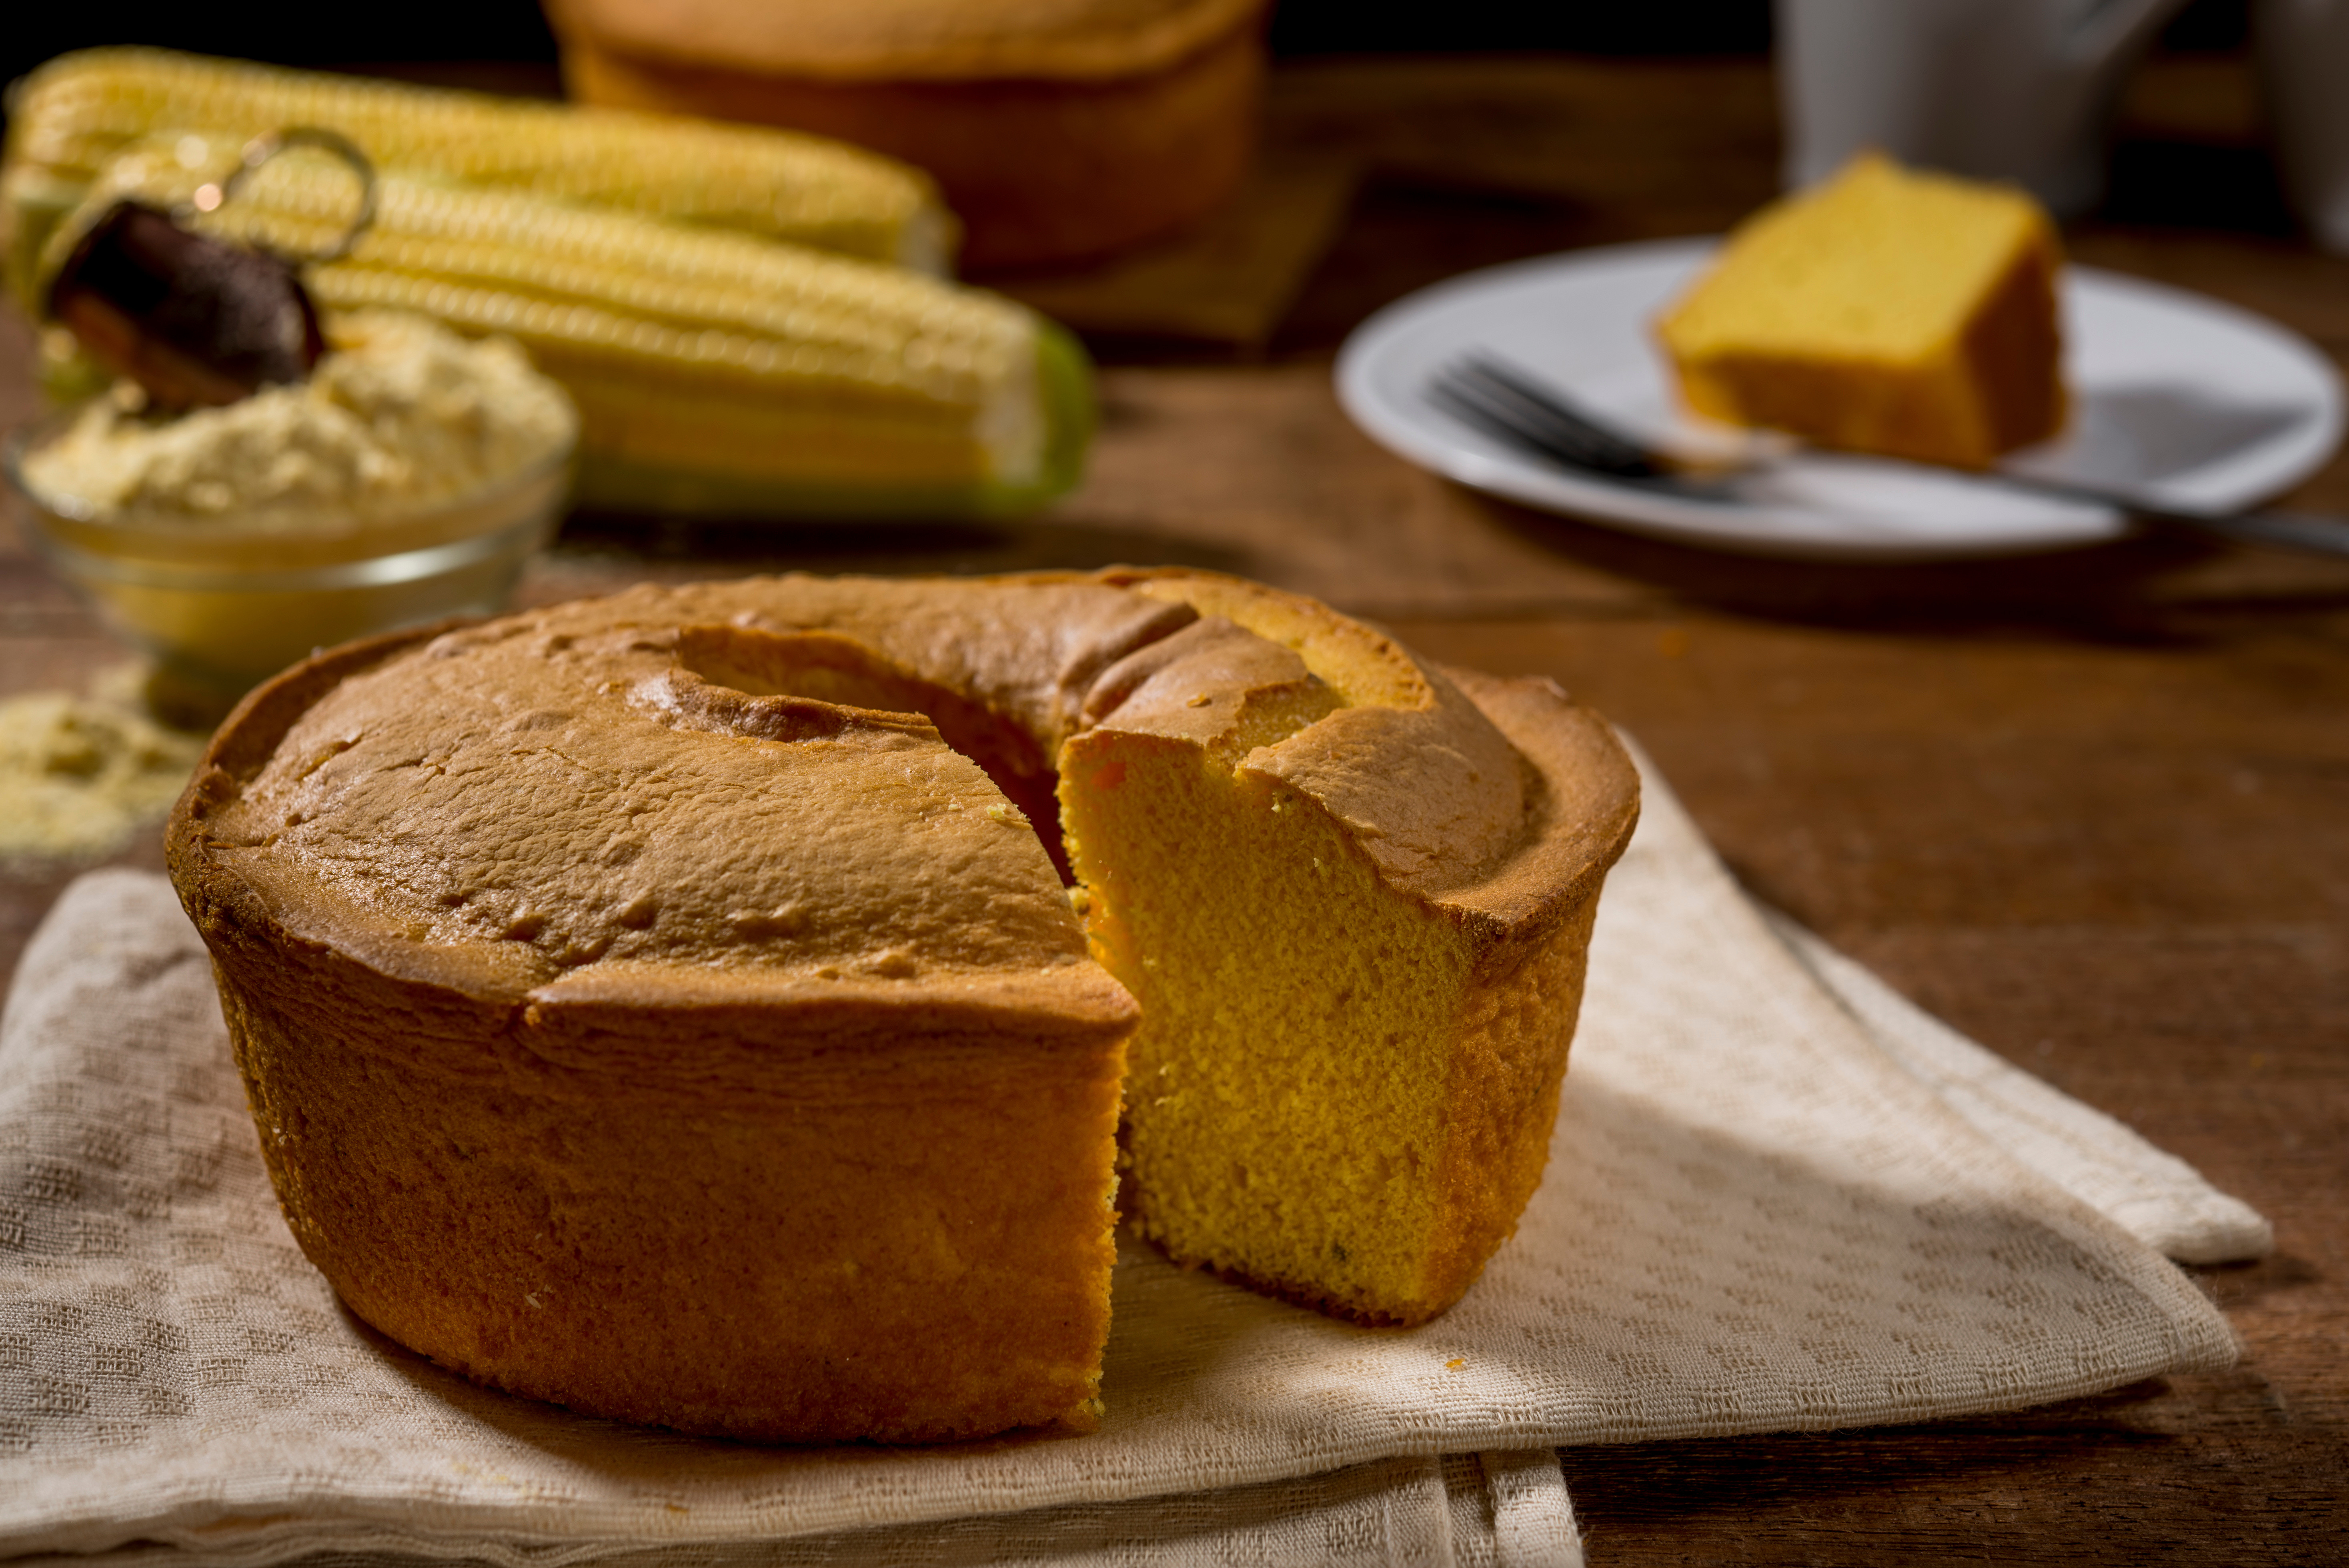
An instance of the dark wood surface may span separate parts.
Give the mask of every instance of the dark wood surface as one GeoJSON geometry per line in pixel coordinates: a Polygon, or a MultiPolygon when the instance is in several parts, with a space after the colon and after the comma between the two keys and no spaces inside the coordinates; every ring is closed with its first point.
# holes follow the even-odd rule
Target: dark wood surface
{"type": "MultiPolygon", "coordinates": [[[[1102,376],[1106,421],[1091,481],[1065,504],[1021,525],[726,530],[579,519],[524,586],[539,603],[628,582],[769,569],[955,571],[1158,561],[1214,565],[1307,591],[1383,621],[1431,655],[1499,671],[1550,673],[1639,736],[1745,882],[1973,1037],[2132,1125],[2272,1218],[2279,1249],[2261,1264],[2194,1272],[2242,1336],[2242,1365],[2007,1417],[1892,1430],[1568,1451],[1564,1463],[1595,1563],[1940,1562],[2321,1563],[2349,1553],[2349,562],[2156,535],[2067,553],[1954,566],[1818,567],[1689,551],[1481,500],[1390,459],[1346,423],[1328,387],[1334,346],[1370,309],[1463,268],[1588,243],[1718,230],[1773,192],[1777,145],[1767,74],[1757,63],[1338,62],[1284,69],[1270,127],[1287,145],[1350,150],[1373,169],[1342,234],[1262,363],[1114,364],[1102,376]]],[[[2132,96],[2114,202],[2070,237],[2079,258],[2200,290],[2283,320],[2349,362],[2349,263],[2309,251],[2257,191],[2206,201],[2164,169],[2262,178],[2240,61],[2164,66],[2132,96]]],[[[10,535],[0,539],[0,693],[78,683],[120,655],[10,535]]],[[[0,971],[6,970],[65,874],[0,872],[0,971]]],[[[18,324],[0,347],[0,423],[30,410],[18,324]]],[[[2349,512],[2349,462],[2337,460],[2291,500],[2349,512]]]]}

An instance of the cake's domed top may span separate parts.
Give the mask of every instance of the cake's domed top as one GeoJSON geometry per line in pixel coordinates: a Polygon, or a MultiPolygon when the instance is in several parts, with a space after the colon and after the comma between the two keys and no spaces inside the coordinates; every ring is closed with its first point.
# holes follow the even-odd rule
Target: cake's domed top
{"type": "Polygon", "coordinates": [[[1233,29],[1263,7],[1266,0],[807,0],[782,5],[732,0],[559,0],[550,7],[557,28],[580,30],[639,56],[760,71],[848,79],[1104,78],[1140,74],[1169,67],[1233,29]]]}
{"type": "Polygon", "coordinates": [[[1299,598],[1211,574],[1115,573],[981,581],[780,578],[637,591],[494,620],[325,673],[268,755],[216,772],[197,797],[207,860],[295,935],[336,946],[385,971],[508,1002],[808,995],[902,1001],[913,991],[978,1005],[1123,1012],[1132,1004],[1092,963],[1062,886],[1052,766],[1068,737],[1095,727],[1199,743],[1225,767],[1277,779],[1327,806],[1383,881],[1467,921],[1508,927],[1540,913],[1521,865],[1547,813],[1541,777],[1453,684],[1370,629],[1299,598]]]}

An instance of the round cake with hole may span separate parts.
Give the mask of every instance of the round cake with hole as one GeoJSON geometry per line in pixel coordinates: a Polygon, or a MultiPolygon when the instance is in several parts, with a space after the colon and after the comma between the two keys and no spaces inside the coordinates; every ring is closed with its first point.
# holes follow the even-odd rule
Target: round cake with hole
{"type": "Polygon", "coordinates": [[[169,830],[172,876],[210,950],[267,1163],[294,1235],[355,1314],[401,1344],[480,1381],[597,1414],[750,1439],[928,1441],[1097,1418],[1118,1214],[1174,1258],[1363,1324],[1419,1324],[1455,1302],[1512,1229],[1545,1161],[1600,884],[1637,817],[1637,775],[1609,729],[1547,682],[1449,675],[1314,602],[1212,573],[1114,571],[978,580],[771,578],[631,593],[330,651],[259,688],[219,731],[169,830]]]}

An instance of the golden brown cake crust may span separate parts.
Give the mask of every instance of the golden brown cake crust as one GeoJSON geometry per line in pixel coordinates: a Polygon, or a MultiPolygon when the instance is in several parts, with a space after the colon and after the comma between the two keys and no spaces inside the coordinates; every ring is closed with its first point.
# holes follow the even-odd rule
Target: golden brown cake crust
{"type": "Polygon", "coordinates": [[[1092,966],[1036,835],[1001,803],[988,778],[923,717],[781,696],[747,696],[696,673],[753,662],[740,650],[808,649],[755,628],[641,618],[618,606],[608,620],[555,613],[446,634],[379,668],[348,674],[289,727],[275,753],[209,820],[212,859],[261,893],[287,929],[362,955],[379,967],[509,1002],[564,1003],[585,985],[595,995],[895,1005],[913,987],[947,1009],[1086,1006],[1107,1020],[1124,1009],[1092,966]],[[801,734],[782,727],[796,708],[828,722],[801,734]]]}
{"type": "MultiPolygon", "coordinates": [[[[1604,724],[1547,682],[1499,684],[1479,676],[1476,697],[1463,691],[1454,675],[1417,658],[1385,636],[1317,603],[1237,580],[1181,570],[1111,570],[1103,580],[1282,626],[1331,676],[1350,705],[1232,758],[1237,767],[1289,785],[1324,803],[1390,886],[1427,902],[1489,941],[1523,940],[1554,927],[1585,895],[1593,895],[1637,819],[1637,774],[1604,724]],[[1571,752],[1533,758],[1570,732],[1571,752]]],[[[1216,690],[1212,666],[1197,681],[1163,680],[1158,703],[1129,703],[1102,716],[1102,727],[1181,736],[1198,723],[1190,697],[1216,690]]]]}
{"type": "Polygon", "coordinates": [[[1506,681],[1469,672],[1454,672],[1464,690],[1524,753],[1543,781],[1539,820],[1525,851],[1464,899],[1506,933],[1484,949],[1464,1015],[1445,1097],[1452,1115],[1442,1181],[1442,1244],[1428,1272],[1428,1302],[1448,1304],[1464,1293],[1516,1223],[1542,1178],[1587,974],[1588,945],[1604,876],[1627,846],[1640,811],[1637,771],[1604,722],[1545,678],[1506,681]]]}
{"type": "Polygon", "coordinates": [[[656,983],[651,950],[693,978],[766,997],[828,967],[824,995],[854,994],[874,965],[920,970],[1081,969],[1082,945],[1056,900],[1000,890],[983,930],[940,917],[927,884],[942,843],[992,877],[1036,872],[1040,846],[986,810],[999,784],[1025,816],[1046,818],[1059,748],[1080,729],[1103,727],[1231,746],[1230,762],[1322,800],[1387,882],[1501,939],[1556,922],[1612,860],[1636,813],[1636,779],[1605,728],[1558,696],[1526,700],[1486,682],[1477,699],[1385,637],[1309,600],[1210,573],[1114,568],[1100,573],[951,580],[773,578],[635,591],[471,627],[397,635],[334,651],[263,687],[222,730],[181,817],[202,828],[205,874],[238,867],[250,892],[290,890],[286,864],[336,893],[292,913],[331,940],[511,1001],[555,987],[656,983]],[[731,857],[723,872],[667,862],[643,826],[659,802],[619,791],[554,792],[507,820],[417,803],[432,785],[485,762],[528,780],[527,757],[681,787],[680,758],[719,804],[772,820],[781,861],[731,857]],[[774,752],[737,744],[787,711],[789,697],[712,708],[706,696],[761,650],[926,709],[934,717],[818,703],[843,717],[809,776],[858,779],[852,827],[811,850],[797,842],[833,804],[777,799],[774,752]],[[1557,703],[1582,741],[1571,764],[1537,768],[1485,710],[1526,700],[1557,703]],[[480,890],[412,846],[449,810],[466,824],[462,860],[530,870],[480,890]],[[837,917],[800,923],[775,903],[789,872],[837,880],[847,901],[837,917]],[[870,823],[885,809],[901,811],[905,838],[875,838],[870,823]],[[1326,696],[1298,697],[1313,668],[1326,696]]]}

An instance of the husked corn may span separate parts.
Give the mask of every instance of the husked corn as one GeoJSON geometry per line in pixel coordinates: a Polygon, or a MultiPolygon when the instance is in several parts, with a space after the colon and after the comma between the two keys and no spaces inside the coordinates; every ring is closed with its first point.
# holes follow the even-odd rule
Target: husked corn
{"type": "Polygon", "coordinates": [[[24,302],[27,270],[57,220],[78,204],[100,169],[128,145],[161,131],[192,130],[243,139],[295,126],[327,126],[353,139],[379,166],[730,229],[943,273],[950,258],[955,227],[926,175],[874,153],[811,135],[675,118],[505,98],[128,46],[81,51],[54,59],[18,83],[11,98],[5,169],[0,172],[0,222],[7,224],[11,286],[24,302]]]}
{"type": "MultiPolygon", "coordinates": [[[[554,201],[523,191],[478,189],[388,173],[378,176],[377,218],[347,257],[305,267],[305,281],[322,309],[415,309],[469,333],[510,335],[571,392],[582,413],[582,496],[590,501],[685,510],[999,510],[1040,499],[1071,481],[1083,436],[1081,398],[1051,396],[1075,351],[1030,311],[1000,297],[900,269],[729,232],[554,201]]],[[[268,162],[194,227],[292,254],[319,252],[343,232],[357,199],[356,179],[330,157],[296,150],[268,162]]],[[[50,278],[88,222],[123,196],[171,207],[233,166],[241,140],[187,132],[136,143],[92,177],[80,209],[54,232],[36,271],[50,278]]]]}

